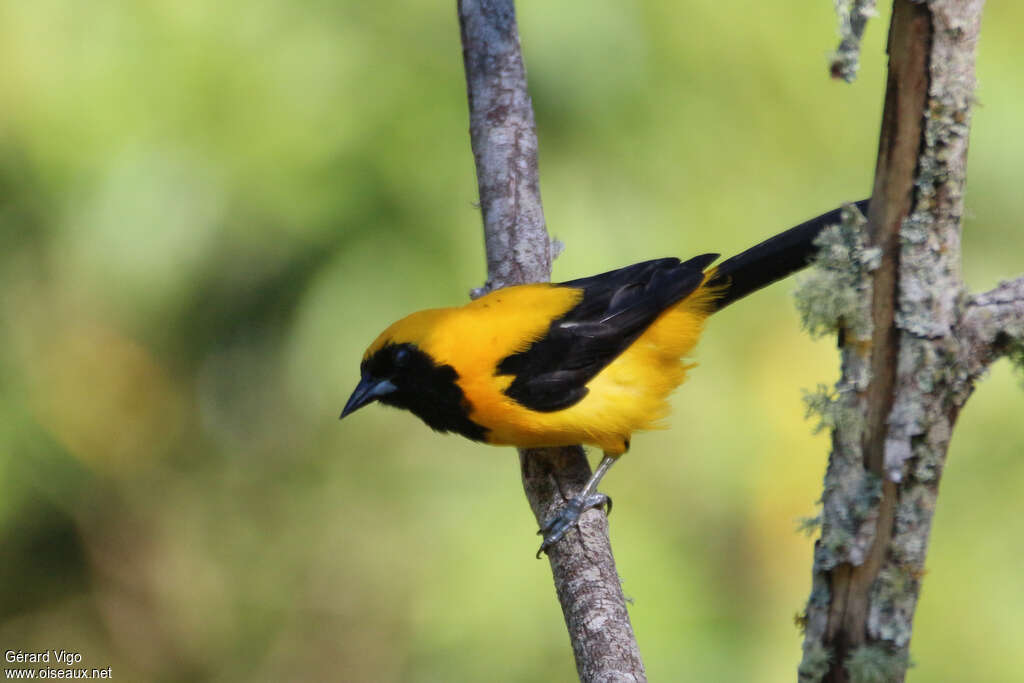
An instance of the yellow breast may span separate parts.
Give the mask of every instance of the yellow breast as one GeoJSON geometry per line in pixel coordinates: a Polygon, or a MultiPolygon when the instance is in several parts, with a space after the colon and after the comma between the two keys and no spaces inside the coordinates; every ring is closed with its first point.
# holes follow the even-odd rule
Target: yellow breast
{"type": "Polygon", "coordinates": [[[632,431],[656,428],[668,412],[667,396],[684,381],[688,366],[681,359],[694,348],[708,313],[709,296],[702,289],[662,314],[636,341],[587,384],[588,393],[580,402],[559,411],[540,412],[524,407],[503,393],[514,378],[494,372],[503,358],[523,350],[546,333],[551,321],[571,309],[582,297],[580,290],[546,285],[526,285],[497,291],[461,307],[420,312],[423,334],[420,343],[438,363],[450,364],[459,374],[458,382],[470,404],[469,418],[489,430],[489,443],[530,447],[591,444],[615,455],[626,451],[632,431]]]}

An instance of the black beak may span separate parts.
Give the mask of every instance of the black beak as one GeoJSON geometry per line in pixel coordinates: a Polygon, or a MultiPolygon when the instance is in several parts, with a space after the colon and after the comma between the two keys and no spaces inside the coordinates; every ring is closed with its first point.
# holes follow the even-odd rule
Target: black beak
{"type": "Polygon", "coordinates": [[[348,400],[340,416],[343,418],[362,407],[385,395],[396,391],[397,387],[389,380],[375,378],[371,376],[364,375],[348,400]]]}

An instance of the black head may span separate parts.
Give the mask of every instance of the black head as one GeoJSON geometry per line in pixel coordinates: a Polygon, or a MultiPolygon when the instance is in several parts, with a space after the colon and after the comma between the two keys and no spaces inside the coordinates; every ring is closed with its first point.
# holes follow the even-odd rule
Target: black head
{"type": "Polygon", "coordinates": [[[472,408],[456,382],[458,375],[453,366],[437,364],[429,355],[411,343],[387,343],[362,362],[360,381],[341,414],[341,418],[374,401],[411,411],[436,431],[454,431],[475,440],[485,440],[486,429],[468,419],[472,408]]]}

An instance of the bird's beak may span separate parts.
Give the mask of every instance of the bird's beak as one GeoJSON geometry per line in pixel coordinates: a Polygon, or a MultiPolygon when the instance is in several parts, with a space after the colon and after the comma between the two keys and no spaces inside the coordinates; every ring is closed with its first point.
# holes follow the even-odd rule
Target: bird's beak
{"type": "Polygon", "coordinates": [[[386,379],[378,379],[371,376],[364,375],[348,400],[340,416],[342,418],[385,395],[396,391],[397,387],[390,381],[386,379]]]}

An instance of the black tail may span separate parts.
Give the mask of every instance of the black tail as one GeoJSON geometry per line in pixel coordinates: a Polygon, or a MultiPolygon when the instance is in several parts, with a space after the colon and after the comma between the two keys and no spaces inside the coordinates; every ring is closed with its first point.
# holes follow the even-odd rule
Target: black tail
{"type": "MultiPolygon", "coordinates": [[[[723,262],[717,266],[715,275],[705,284],[710,287],[724,286],[723,296],[715,301],[715,310],[719,310],[753,292],[758,290],[803,268],[809,263],[816,250],[813,241],[824,228],[841,222],[841,209],[835,209],[779,234],[723,262]]],[[[866,215],[868,210],[869,199],[854,202],[859,210],[866,215]]]]}

